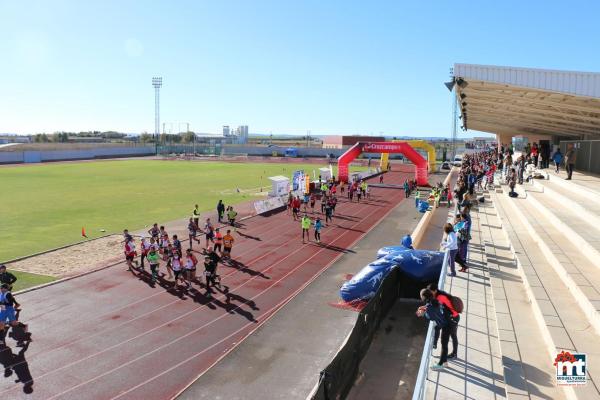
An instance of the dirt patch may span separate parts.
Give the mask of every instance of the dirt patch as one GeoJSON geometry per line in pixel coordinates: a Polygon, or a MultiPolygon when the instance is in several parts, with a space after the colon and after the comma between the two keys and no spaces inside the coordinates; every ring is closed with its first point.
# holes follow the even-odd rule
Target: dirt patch
{"type": "Polygon", "coordinates": [[[111,235],[109,236],[92,240],[66,248],[36,256],[12,263],[7,264],[8,269],[52,276],[58,278],[62,278],[76,275],[87,272],[123,259],[122,250],[122,241],[123,239],[121,235],[111,235]]]}

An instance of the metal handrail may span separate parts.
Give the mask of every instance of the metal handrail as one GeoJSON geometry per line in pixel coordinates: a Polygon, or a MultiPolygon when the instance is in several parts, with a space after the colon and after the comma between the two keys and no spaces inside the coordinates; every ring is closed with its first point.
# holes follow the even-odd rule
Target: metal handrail
{"type": "MultiPolygon", "coordinates": [[[[423,400],[425,393],[428,372],[433,349],[432,346],[435,323],[430,321],[428,328],[424,345],[419,369],[415,384],[415,388],[413,392],[412,400],[423,400]]],[[[445,280],[447,275],[449,259],[449,251],[446,249],[438,282],[438,288],[443,290],[445,286],[445,280]]],[[[458,208],[458,202],[455,202],[454,206],[454,210],[452,215],[456,215],[458,208]]]]}
{"type": "MultiPolygon", "coordinates": [[[[435,323],[430,321],[427,332],[426,339],[424,345],[419,369],[415,384],[415,388],[413,392],[412,400],[422,400],[425,393],[426,382],[432,351],[432,346],[435,323]]],[[[448,259],[449,251],[446,249],[438,283],[438,288],[443,290],[448,268],[448,259]]]]}

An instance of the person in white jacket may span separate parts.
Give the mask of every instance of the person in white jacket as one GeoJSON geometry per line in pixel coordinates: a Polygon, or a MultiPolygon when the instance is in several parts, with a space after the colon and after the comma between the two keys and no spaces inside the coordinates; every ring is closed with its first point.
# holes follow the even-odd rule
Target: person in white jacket
{"type": "Polygon", "coordinates": [[[448,260],[451,272],[450,271],[450,276],[456,276],[455,265],[455,258],[458,251],[458,243],[456,233],[454,232],[453,225],[447,222],[444,226],[444,238],[441,244],[441,248],[445,250],[448,254],[448,260]]]}

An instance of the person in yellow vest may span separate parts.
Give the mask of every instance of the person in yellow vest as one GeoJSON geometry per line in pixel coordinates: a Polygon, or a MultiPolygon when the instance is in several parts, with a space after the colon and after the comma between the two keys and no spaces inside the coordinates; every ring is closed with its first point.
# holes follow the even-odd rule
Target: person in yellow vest
{"type": "Polygon", "coordinates": [[[302,237],[303,243],[307,243],[305,241],[305,234],[307,238],[310,241],[309,231],[311,226],[311,220],[306,214],[302,217],[301,221],[302,233],[302,237]]]}
{"type": "Polygon", "coordinates": [[[418,187],[415,193],[415,206],[418,207],[421,196],[420,189],[419,191],[418,187]]]}

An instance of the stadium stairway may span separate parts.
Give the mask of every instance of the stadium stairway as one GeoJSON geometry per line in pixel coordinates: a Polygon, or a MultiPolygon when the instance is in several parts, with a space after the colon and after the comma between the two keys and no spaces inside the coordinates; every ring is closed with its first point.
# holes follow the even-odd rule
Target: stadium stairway
{"type": "MultiPolygon", "coordinates": [[[[498,220],[497,225],[502,227],[511,247],[486,245],[486,253],[494,251],[512,257],[516,263],[516,269],[509,264],[493,263],[494,258],[488,255],[488,264],[491,271],[493,288],[504,286],[506,302],[495,298],[500,336],[502,332],[501,317],[497,310],[508,309],[513,324],[529,324],[529,330],[524,327],[514,330],[514,338],[523,364],[548,372],[544,365],[551,367],[556,353],[563,350],[587,354],[588,364],[592,366],[587,372],[589,380],[586,385],[577,387],[562,387],[564,397],[571,399],[600,399],[600,391],[597,385],[598,377],[593,360],[600,359],[600,233],[596,221],[598,217],[598,202],[592,200],[598,194],[588,188],[550,177],[550,179],[516,187],[521,196],[514,198],[507,197],[508,188],[504,185],[501,191],[491,194],[498,220]],[[540,350],[540,345],[544,346],[545,352],[540,350]],[[505,289],[512,286],[512,290],[505,289]]],[[[515,382],[513,393],[518,396],[527,395],[526,391],[519,392],[518,377],[511,378],[506,373],[510,366],[504,362],[511,350],[501,341],[507,391],[511,392],[511,381],[515,382]]],[[[527,368],[516,372],[526,384],[531,381],[527,368]]],[[[558,398],[558,393],[548,393],[541,397],[558,398]]],[[[495,226],[494,217],[489,217],[493,220],[488,225],[495,226]]],[[[499,238],[497,234],[491,240],[499,238]]]]}

